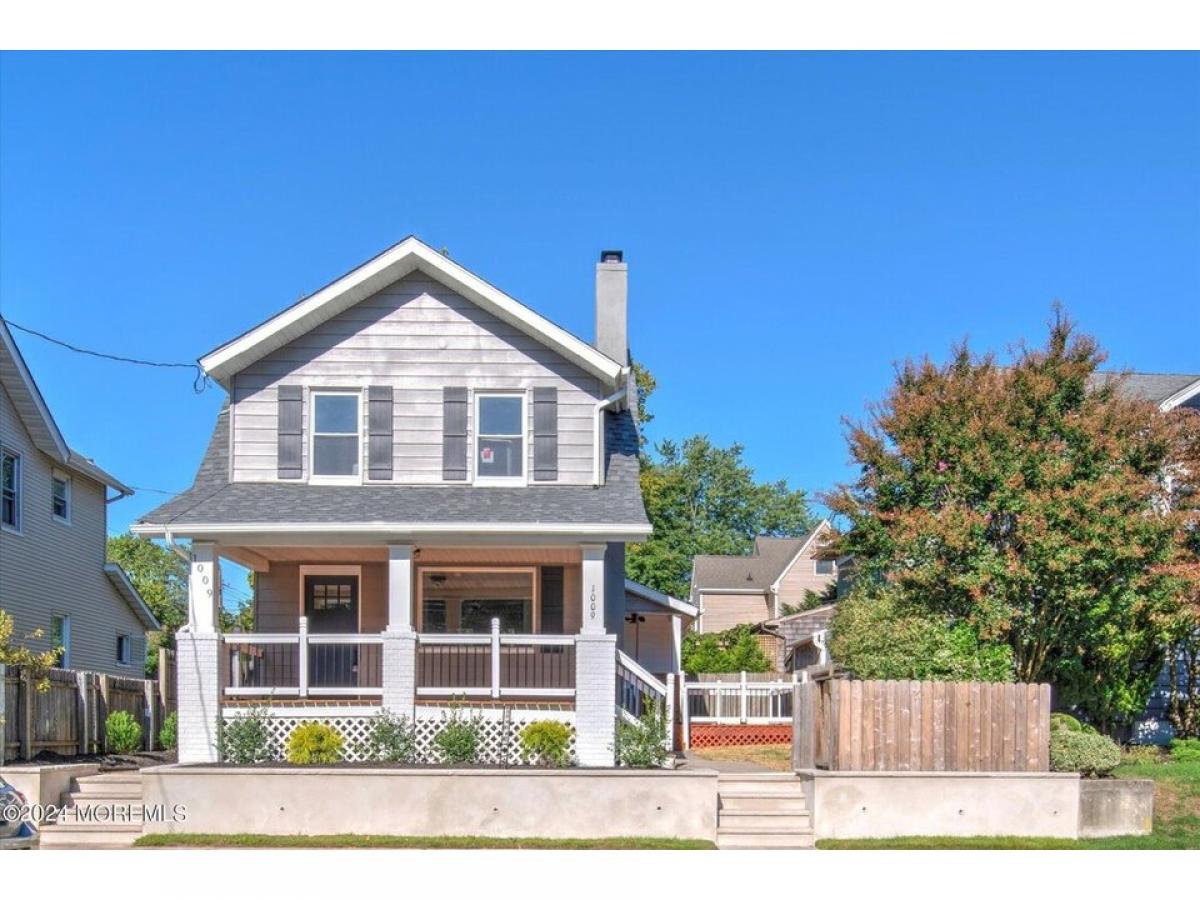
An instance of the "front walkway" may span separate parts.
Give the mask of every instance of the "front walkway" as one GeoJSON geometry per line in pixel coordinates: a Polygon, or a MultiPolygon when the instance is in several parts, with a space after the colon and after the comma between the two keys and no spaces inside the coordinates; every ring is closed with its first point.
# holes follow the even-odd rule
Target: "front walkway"
{"type": "Polygon", "coordinates": [[[710,759],[702,756],[691,750],[683,751],[684,762],[676,766],[681,769],[689,768],[714,770],[720,773],[764,773],[773,771],[769,767],[743,760],[710,759]]]}

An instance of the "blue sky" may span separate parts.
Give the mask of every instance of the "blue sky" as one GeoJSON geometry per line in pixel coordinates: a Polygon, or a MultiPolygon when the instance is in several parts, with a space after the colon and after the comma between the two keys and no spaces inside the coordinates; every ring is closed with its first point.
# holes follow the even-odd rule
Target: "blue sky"
{"type": "MultiPolygon", "coordinates": [[[[0,58],[0,312],[15,321],[109,353],[189,361],[412,232],[565,327],[591,339],[594,264],[600,248],[623,247],[630,266],[631,348],[658,376],[653,439],[707,432],[717,443],[741,442],[759,475],[817,492],[849,476],[841,421],[887,390],[895,360],[928,352],[940,357],[964,335],[977,347],[1002,349],[1023,338],[1040,341],[1055,298],[1110,350],[1113,367],[1200,372],[1200,56],[1159,54],[443,55],[5,55],[0,58]]],[[[187,373],[138,369],[74,356],[17,333],[27,359],[69,441],[132,485],[177,491],[189,484],[223,395],[218,387],[196,396],[187,373]]],[[[115,532],[163,498],[147,491],[110,507],[115,532]]]]}

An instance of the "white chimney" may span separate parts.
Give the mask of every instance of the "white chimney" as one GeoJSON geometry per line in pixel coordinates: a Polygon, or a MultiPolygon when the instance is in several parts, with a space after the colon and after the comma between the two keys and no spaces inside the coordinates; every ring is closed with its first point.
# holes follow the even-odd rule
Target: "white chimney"
{"type": "Polygon", "coordinates": [[[627,286],[628,282],[627,267],[623,260],[623,252],[619,250],[607,250],[601,252],[596,271],[596,317],[595,344],[598,350],[624,366],[628,363],[627,310],[627,286]]]}

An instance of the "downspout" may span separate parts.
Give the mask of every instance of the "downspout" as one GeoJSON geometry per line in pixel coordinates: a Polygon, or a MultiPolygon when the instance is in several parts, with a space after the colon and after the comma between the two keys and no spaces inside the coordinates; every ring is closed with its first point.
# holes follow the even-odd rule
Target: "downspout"
{"type": "Polygon", "coordinates": [[[829,664],[829,658],[827,646],[827,630],[822,630],[812,633],[813,641],[819,652],[818,665],[824,666],[829,664]]]}
{"type": "Polygon", "coordinates": [[[594,405],[594,455],[593,486],[602,486],[603,439],[602,418],[604,411],[610,408],[626,397],[628,388],[623,387],[594,405]]]}

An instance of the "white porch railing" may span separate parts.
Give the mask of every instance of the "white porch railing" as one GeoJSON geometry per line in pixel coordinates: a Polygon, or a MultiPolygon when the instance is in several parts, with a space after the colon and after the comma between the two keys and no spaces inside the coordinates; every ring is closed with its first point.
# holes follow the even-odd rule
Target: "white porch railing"
{"type": "Polygon", "coordinates": [[[748,680],[744,671],[734,681],[689,681],[682,684],[683,725],[686,737],[691,722],[726,724],[775,724],[791,722],[793,689],[801,677],[798,673],[786,680],[758,681],[748,680]]]}
{"type": "Polygon", "coordinates": [[[419,634],[417,650],[417,696],[452,696],[501,698],[514,697],[567,698],[575,696],[575,639],[571,635],[500,634],[499,619],[492,619],[490,634],[419,634]]]}
{"type": "Polygon", "coordinates": [[[301,616],[297,634],[259,633],[228,633],[221,635],[223,647],[223,693],[230,697],[382,696],[382,634],[312,634],[307,631],[307,619],[301,616]]]}
{"type": "Polygon", "coordinates": [[[667,724],[667,749],[674,749],[675,731],[676,677],[672,674],[668,674],[665,682],[657,678],[624,652],[617,650],[616,684],[619,715],[626,721],[635,721],[655,704],[661,704],[667,724]]]}

